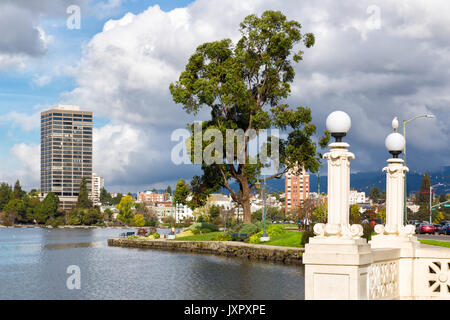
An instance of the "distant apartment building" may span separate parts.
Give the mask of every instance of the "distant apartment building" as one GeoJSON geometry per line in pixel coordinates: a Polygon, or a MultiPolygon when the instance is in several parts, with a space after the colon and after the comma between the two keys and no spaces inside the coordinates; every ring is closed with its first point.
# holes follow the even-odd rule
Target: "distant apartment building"
{"type": "Polygon", "coordinates": [[[81,179],[84,177],[86,179],[88,190],[92,189],[93,118],[93,113],[89,111],[81,111],[79,106],[64,106],[58,105],[49,110],[41,112],[41,196],[45,196],[50,192],[56,193],[60,200],[60,207],[64,210],[68,210],[72,208],[76,202],[79,192],[81,179]]]}
{"type": "Polygon", "coordinates": [[[349,203],[350,205],[364,203],[366,202],[366,197],[365,192],[359,192],[355,190],[350,190],[349,199],[349,203]]]}
{"type": "Polygon", "coordinates": [[[100,200],[100,194],[103,187],[104,189],[104,179],[96,174],[97,173],[93,173],[92,178],[92,184],[91,199],[93,203],[94,206],[101,205],[100,200]]]}
{"type": "Polygon", "coordinates": [[[309,175],[303,167],[301,175],[294,175],[292,169],[288,171],[285,176],[285,211],[286,213],[291,210],[300,207],[305,200],[309,197],[310,189],[310,185],[309,183],[310,179],[309,175]]]}
{"type": "Polygon", "coordinates": [[[149,191],[145,191],[143,192],[139,192],[137,196],[137,200],[146,204],[159,203],[167,202],[169,199],[168,195],[164,193],[160,193],[149,191]]]}

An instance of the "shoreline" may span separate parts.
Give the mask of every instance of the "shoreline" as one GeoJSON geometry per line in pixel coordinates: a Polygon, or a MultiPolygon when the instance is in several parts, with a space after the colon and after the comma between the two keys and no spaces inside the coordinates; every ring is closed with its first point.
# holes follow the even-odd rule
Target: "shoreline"
{"type": "MultiPolygon", "coordinates": [[[[95,228],[104,229],[131,229],[148,228],[150,227],[146,227],[124,226],[99,226],[77,225],[68,225],[53,227],[54,226],[38,225],[18,225],[8,226],[0,225],[0,229],[3,228],[33,228],[54,229],[97,229],[95,228]]],[[[163,229],[167,229],[163,227],[158,227],[156,228],[163,229]]]]}
{"type": "Polygon", "coordinates": [[[231,241],[177,241],[162,239],[148,240],[150,239],[135,239],[111,238],[107,240],[108,246],[156,250],[185,252],[205,254],[212,254],[220,256],[234,257],[258,261],[265,261],[286,264],[303,265],[302,256],[305,248],[293,247],[288,247],[253,244],[231,241]]]}

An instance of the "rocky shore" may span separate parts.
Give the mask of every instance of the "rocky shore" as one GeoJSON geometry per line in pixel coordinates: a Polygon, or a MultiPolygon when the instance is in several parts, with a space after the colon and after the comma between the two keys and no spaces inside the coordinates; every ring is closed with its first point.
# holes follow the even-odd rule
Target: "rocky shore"
{"type": "Polygon", "coordinates": [[[302,264],[302,254],[305,248],[275,246],[251,244],[241,242],[229,241],[184,241],[160,239],[156,240],[119,238],[108,239],[108,246],[147,249],[154,249],[170,251],[175,251],[212,254],[223,256],[243,258],[251,260],[262,260],[287,264],[302,264]]]}

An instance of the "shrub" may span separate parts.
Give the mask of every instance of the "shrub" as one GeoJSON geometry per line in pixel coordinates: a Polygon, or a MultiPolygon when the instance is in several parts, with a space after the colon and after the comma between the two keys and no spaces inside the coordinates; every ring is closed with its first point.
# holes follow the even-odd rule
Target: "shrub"
{"type": "Polygon", "coordinates": [[[218,231],[218,227],[212,224],[207,223],[203,222],[199,222],[201,223],[194,223],[187,229],[190,230],[195,234],[202,233],[206,233],[205,230],[209,230],[206,232],[217,231],[218,231]],[[194,231],[197,230],[198,230],[198,232],[194,231]]]}
{"type": "Polygon", "coordinates": [[[219,233],[215,236],[214,240],[217,241],[231,241],[232,239],[232,233],[231,231],[227,231],[225,232],[219,233]]]}
{"type": "Polygon", "coordinates": [[[309,242],[309,238],[315,236],[314,232],[311,230],[307,230],[302,233],[301,244],[303,247],[309,242]]]}
{"type": "MultiPolygon", "coordinates": [[[[282,226],[274,225],[268,225],[266,229],[266,232],[268,236],[272,239],[281,235],[285,233],[286,232],[283,228],[282,226]]],[[[255,244],[260,243],[260,238],[263,234],[263,230],[262,230],[257,233],[253,234],[249,239],[249,243],[253,243],[255,244]]]]}
{"type": "Polygon", "coordinates": [[[261,231],[260,230],[256,224],[250,223],[249,224],[245,224],[240,228],[239,233],[243,234],[247,234],[249,236],[254,235],[252,234],[259,232],[257,231],[261,231]]]}
{"type": "Polygon", "coordinates": [[[371,239],[372,234],[374,233],[374,229],[370,223],[364,223],[362,224],[363,228],[363,233],[362,237],[366,239],[368,241],[372,240],[371,239]]]}

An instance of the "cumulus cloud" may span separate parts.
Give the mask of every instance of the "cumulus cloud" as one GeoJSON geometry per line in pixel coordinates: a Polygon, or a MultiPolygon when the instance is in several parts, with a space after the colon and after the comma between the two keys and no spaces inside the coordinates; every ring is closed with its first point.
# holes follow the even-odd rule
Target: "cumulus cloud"
{"type": "MultiPolygon", "coordinates": [[[[422,166],[424,162],[431,168],[448,164],[449,154],[450,130],[447,124],[450,119],[449,72],[450,62],[447,36],[450,29],[450,23],[442,13],[449,11],[449,3],[443,0],[430,2],[416,0],[406,1],[301,1],[287,0],[282,2],[269,0],[249,1],[197,0],[187,7],[165,12],[155,5],[138,14],[128,13],[119,19],[106,22],[101,32],[94,36],[84,48],[83,57],[73,71],[78,87],[60,97],[66,103],[77,104],[94,111],[96,115],[111,119],[114,135],[109,135],[107,127],[98,130],[101,151],[109,142],[113,146],[131,140],[123,150],[124,154],[120,156],[111,151],[108,157],[117,157],[117,169],[105,160],[97,162],[98,171],[103,171],[106,178],[118,185],[137,185],[167,181],[167,174],[177,179],[174,173],[184,177],[195,171],[191,166],[178,167],[170,163],[168,156],[171,146],[170,133],[195,119],[173,103],[168,88],[169,84],[177,80],[189,57],[199,44],[230,37],[235,42],[239,37],[239,24],[246,15],[253,13],[260,14],[266,10],[281,10],[288,18],[301,22],[304,32],[313,32],[316,37],[316,46],[305,50],[304,60],[296,66],[296,77],[289,102],[292,106],[303,105],[312,108],[314,122],[323,130],[327,114],[337,108],[348,112],[352,118],[352,129],[347,138],[357,158],[351,166],[357,170],[381,170],[388,155],[384,147],[384,139],[389,132],[392,118],[397,115],[401,121],[422,113],[434,113],[438,118],[434,120],[418,120],[408,125],[408,163],[412,166],[422,166]]],[[[198,118],[204,118],[209,115],[203,112],[198,118]]]]}
{"type": "Polygon", "coordinates": [[[0,125],[10,125],[13,127],[20,127],[24,131],[29,131],[40,128],[40,112],[37,112],[31,115],[27,113],[13,111],[1,116],[0,121],[0,125]]]}
{"type": "Polygon", "coordinates": [[[14,68],[19,68],[23,67],[29,59],[42,57],[46,54],[53,39],[40,25],[42,18],[62,18],[67,17],[67,7],[70,5],[77,5],[84,10],[88,11],[90,0],[63,0],[59,1],[45,0],[36,1],[18,0],[2,0],[0,3],[0,32],[2,35],[0,38],[0,71],[7,71],[14,68]]]}
{"type": "Polygon", "coordinates": [[[0,172],[1,180],[6,182],[12,185],[18,179],[25,190],[30,190],[33,188],[39,188],[40,182],[39,183],[40,173],[40,144],[30,144],[22,143],[13,146],[10,151],[11,156],[18,164],[18,169],[10,170],[4,172],[0,172]]]}

